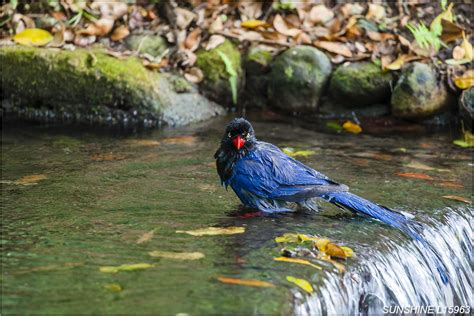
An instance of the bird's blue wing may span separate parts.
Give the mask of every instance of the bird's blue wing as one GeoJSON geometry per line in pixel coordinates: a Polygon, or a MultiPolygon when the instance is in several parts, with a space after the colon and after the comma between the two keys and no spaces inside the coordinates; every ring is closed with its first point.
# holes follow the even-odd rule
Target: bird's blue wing
{"type": "Polygon", "coordinates": [[[288,156],[275,146],[268,143],[261,142],[257,142],[256,146],[247,156],[242,158],[235,164],[233,176],[229,179],[229,183],[235,189],[240,191],[244,190],[260,197],[268,199],[278,199],[286,201],[297,202],[312,197],[320,196],[325,193],[340,190],[346,188],[331,180],[324,175],[288,156]]]}

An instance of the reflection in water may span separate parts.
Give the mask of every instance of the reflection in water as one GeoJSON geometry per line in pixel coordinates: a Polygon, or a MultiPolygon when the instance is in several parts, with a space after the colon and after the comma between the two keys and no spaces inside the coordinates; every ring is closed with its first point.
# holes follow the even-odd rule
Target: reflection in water
{"type": "Polygon", "coordinates": [[[392,242],[390,252],[376,252],[367,260],[342,278],[333,274],[328,274],[323,285],[317,293],[304,302],[296,302],[296,314],[301,315],[335,314],[342,315],[361,313],[362,314],[381,314],[386,306],[431,306],[438,307],[461,306],[472,306],[473,298],[472,289],[474,285],[473,278],[473,258],[472,231],[473,209],[464,210],[463,216],[457,212],[450,212],[445,217],[445,223],[433,222],[433,227],[425,231],[424,235],[426,239],[441,254],[441,258],[450,275],[450,281],[447,286],[443,285],[436,270],[431,253],[424,248],[411,241],[408,245],[399,245],[392,242]]]}

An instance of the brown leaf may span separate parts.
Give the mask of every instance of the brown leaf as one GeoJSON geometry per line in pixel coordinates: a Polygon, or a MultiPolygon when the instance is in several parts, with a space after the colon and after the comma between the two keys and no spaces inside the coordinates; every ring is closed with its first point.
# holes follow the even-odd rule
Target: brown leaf
{"type": "Polygon", "coordinates": [[[453,42],[451,41],[455,41],[459,38],[462,38],[462,33],[464,30],[462,27],[452,22],[445,19],[441,20],[442,29],[441,40],[446,43],[453,42]]]}
{"type": "Polygon", "coordinates": [[[187,10],[183,8],[178,7],[174,9],[176,16],[176,25],[182,30],[186,29],[192,21],[196,18],[197,18],[197,15],[191,11],[187,10]]]}
{"type": "Polygon", "coordinates": [[[114,29],[110,39],[113,41],[119,41],[127,37],[130,33],[130,32],[127,26],[121,25],[114,29]]]}
{"type": "Polygon", "coordinates": [[[472,201],[466,198],[454,195],[444,195],[446,196],[441,196],[446,199],[454,200],[466,203],[467,204],[472,204],[472,201]]]}
{"type": "Polygon", "coordinates": [[[325,249],[326,254],[332,257],[340,258],[344,259],[347,257],[343,249],[337,245],[333,243],[329,243],[326,247],[326,251],[325,249]]]}
{"type": "Polygon", "coordinates": [[[193,83],[197,83],[201,82],[204,78],[204,75],[200,68],[195,67],[191,67],[184,75],[185,79],[193,83]]]}
{"type": "Polygon", "coordinates": [[[14,183],[20,185],[34,185],[38,183],[40,181],[47,179],[47,175],[43,174],[33,174],[35,175],[24,176],[15,181],[14,183]]]}
{"type": "Polygon", "coordinates": [[[303,32],[302,32],[294,38],[294,41],[298,44],[311,44],[311,39],[307,33],[303,32]]]}
{"type": "Polygon", "coordinates": [[[401,54],[403,55],[398,56],[398,58],[389,64],[384,66],[384,69],[393,70],[398,70],[407,62],[420,59],[420,57],[406,54],[401,54]]]}
{"type": "Polygon", "coordinates": [[[376,41],[385,41],[391,39],[395,39],[396,36],[394,34],[388,33],[382,33],[374,31],[367,31],[367,35],[371,40],[376,41]]]}
{"type": "Polygon", "coordinates": [[[369,6],[368,11],[365,17],[369,20],[380,21],[386,16],[385,7],[379,4],[373,4],[371,3],[367,6],[369,6]]]}
{"type": "Polygon", "coordinates": [[[315,41],[313,44],[317,47],[328,51],[345,57],[349,57],[349,58],[353,56],[351,50],[343,43],[339,42],[319,41],[315,41]]]}
{"type": "Polygon", "coordinates": [[[141,244],[149,241],[153,238],[154,234],[154,230],[150,231],[145,233],[141,236],[139,238],[136,242],[137,244],[141,244]]]}
{"type": "Polygon", "coordinates": [[[225,37],[221,35],[212,35],[209,39],[209,40],[205,47],[206,50],[210,50],[215,48],[224,43],[225,41],[225,37]]]}
{"type": "Polygon", "coordinates": [[[309,13],[309,21],[310,21],[314,24],[323,23],[323,24],[327,22],[333,18],[334,14],[333,10],[327,8],[325,5],[321,4],[322,5],[317,5],[312,7],[309,13]]]}
{"type": "Polygon", "coordinates": [[[195,51],[199,46],[201,39],[201,30],[200,28],[196,28],[188,34],[184,43],[185,48],[191,51],[195,51]]]}
{"type": "Polygon", "coordinates": [[[455,181],[441,181],[443,182],[439,182],[436,184],[443,187],[454,188],[462,188],[464,187],[463,184],[455,181]]]}
{"type": "Polygon", "coordinates": [[[94,22],[89,24],[86,28],[86,29],[79,30],[79,31],[75,33],[81,35],[98,36],[103,36],[107,34],[112,30],[114,23],[114,19],[113,19],[109,17],[105,17],[107,18],[102,18],[94,22]]]}
{"type": "Polygon", "coordinates": [[[217,280],[223,283],[247,286],[262,287],[275,287],[275,285],[271,283],[263,281],[252,279],[241,279],[221,276],[217,278],[217,280]]]}
{"type": "Polygon", "coordinates": [[[398,39],[399,39],[401,45],[406,47],[411,48],[411,44],[409,40],[404,37],[400,35],[398,35],[398,39]]]}
{"type": "Polygon", "coordinates": [[[280,33],[287,36],[294,37],[300,34],[302,31],[298,29],[294,28],[289,28],[285,21],[283,19],[278,13],[273,20],[273,25],[276,30],[280,33]]]}
{"type": "Polygon", "coordinates": [[[398,176],[405,177],[413,178],[417,179],[428,180],[435,180],[430,176],[425,174],[417,173],[397,173],[398,176]]]}
{"type": "Polygon", "coordinates": [[[96,36],[94,35],[88,36],[84,36],[80,34],[77,34],[74,38],[74,44],[78,46],[84,47],[89,45],[95,42],[96,40],[96,36]]]}
{"type": "Polygon", "coordinates": [[[111,152],[112,153],[98,154],[92,155],[90,159],[93,161],[113,161],[122,160],[126,158],[124,155],[120,155],[114,154],[111,152]]]}

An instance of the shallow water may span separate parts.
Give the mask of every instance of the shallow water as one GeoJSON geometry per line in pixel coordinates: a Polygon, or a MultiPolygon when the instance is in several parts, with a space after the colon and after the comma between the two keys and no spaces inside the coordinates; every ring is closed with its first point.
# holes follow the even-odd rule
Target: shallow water
{"type": "Polygon", "coordinates": [[[453,252],[445,258],[454,272],[452,285],[441,287],[429,267],[430,257],[403,234],[380,223],[352,215],[324,203],[320,213],[301,212],[294,214],[248,217],[237,211],[239,202],[233,193],[220,187],[212,158],[228,117],[180,129],[165,129],[133,134],[94,131],[82,128],[21,127],[5,126],[2,132],[2,313],[137,314],[263,314],[368,313],[379,312],[384,305],[466,303],[465,289],[473,286],[463,275],[472,276],[472,246],[462,235],[472,233],[472,207],[464,203],[446,199],[441,196],[454,195],[472,199],[473,178],[472,151],[451,146],[451,136],[442,134],[383,138],[374,136],[323,134],[283,122],[265,122],[256,118],[254,126],[259,138],[282,147],[293,147],[315,151],[315,155],[298,159],[338,181],[349,185],[353,192],[387,206],[414,214],[417,219],[433,228],[425,233],[429,241],[453,252]],[[341,275],[329,264],[321,261],[322,271],[306,266],[273,261],[282,248],[273,238],[287,232],[298,232],[323,236],[352,248],[357,256],[344,262],[347,272],[341,275]],[[244,234],[197,237],[175,232],[208,226],[245,226],[244,234]],[[203,252],[206,258],[192,261],[152,258],[147,253],[154,250],[166,251],[203,252]],[[223,284],[216,280],[220,276],[256,279],[274,283],[276,288],[262,288],[223,284]],[[156,265],[151,269],[110,274],[100,272],[99,267],[148,262],[156,265]],[[288,275],[309,280],[315,287],[314,295],[309,296],[285,280],[288,275]],[[22,185],[14,182],[28,175],[46,175],[34,185],[22,185]],[[432,176],[432,181],[397,176],[400,172],[420,173],[432,176]],[[108,291],[103,285],[120,284],[123,290],[119,292],[108,291]],[[142,236],[153,231],[153,235],[149,241],[136,243],[142,236]],[[422,284],[414,277],[418,272],[426,276],[422,284]]]}

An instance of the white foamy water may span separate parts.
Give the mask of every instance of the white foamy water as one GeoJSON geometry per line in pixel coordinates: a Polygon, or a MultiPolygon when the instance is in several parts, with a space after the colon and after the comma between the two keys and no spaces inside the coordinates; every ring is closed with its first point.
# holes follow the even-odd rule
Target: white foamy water
{"type": "Polygon", "coordinates": [[[425,230],[423,234],[425,238],[439,254],[441,260],[449,276],[449,284],[443,284],[436,267],[434,254],[417,242],[411,241],[402,245],[391,243],[389,251],[376,253],[370,258],[362,260],[356,266],[342,276],[338,274],[328,272],[323,285],[303,302],[299,299],[295,299],[295,315],[337,315],[360,314],[379,315],[383,314],[384,308],[399,306],[404,307],[433,307],[439,312],[443,312],[446,307],[462,306],[471,307],[472,312],[474,279],[473,270],[474,261],[473,254],[472,233],[474,209],[469,208],[461,213],[450,210],[445,217],[443,223],[433,221],[430,228],[425,230]]]}

